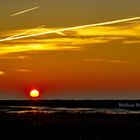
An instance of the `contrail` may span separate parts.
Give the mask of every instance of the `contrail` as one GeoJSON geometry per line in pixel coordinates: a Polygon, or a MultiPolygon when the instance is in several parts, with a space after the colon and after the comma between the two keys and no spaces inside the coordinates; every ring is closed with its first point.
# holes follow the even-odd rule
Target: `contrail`
{"type": "Polygon", "coordinates": [[[16,16],[27,12],[40,8],[38,7],[34,7],[29,9],[13,14],[13,15],[10,16],[16,16]]]}
{"type": "Polygon", "coordinates": [[[45,27],[45,25],[41,25],[41,26],[36,27],[32,29],[30,29],[27,31],[17,34],[14,35],[7,38],[8,39],[14,38],[25,34],[35,29],[41,28],[45,27]]]}
{"type": "Polygon", "coordinates": [[[19,36],[11,38],[12,37],[5,38],[0,40],[0,42],[7,41],[22,39],[26,38],[39,36],[44,35],[55,33],[57,33],[67,31],[79,29],[90,27],[94,27],[106,25],[110,25],[120,23],[131,21],[138,20],[140,20],[140,17],[132,17],[134,18],[130,18],[117,20],[105,22],[93,24],[84,25],[71,27],[67,28],[61,29],[50,31],[38,33],[29,35],[19,36]]]}

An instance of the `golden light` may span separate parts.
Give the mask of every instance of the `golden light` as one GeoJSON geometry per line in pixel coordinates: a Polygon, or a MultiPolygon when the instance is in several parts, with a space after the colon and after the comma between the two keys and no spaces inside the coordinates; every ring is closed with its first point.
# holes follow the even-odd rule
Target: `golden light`
{"type": "Polygon", "coordinates": [[[39,91],[34,89],[35,90],[31,90],[30,95],[30,96],[34,98],[39,97],[39,91]]]}

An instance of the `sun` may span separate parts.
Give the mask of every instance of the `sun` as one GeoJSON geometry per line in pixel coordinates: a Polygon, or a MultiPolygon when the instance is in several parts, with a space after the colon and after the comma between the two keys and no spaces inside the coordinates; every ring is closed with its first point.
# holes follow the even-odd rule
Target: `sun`
{"type": "Polygon", "coordinates": [[[32,98],[36,98],[39,97],[39,91],[35,89],[30,91],[30,95],[32,98]]]}

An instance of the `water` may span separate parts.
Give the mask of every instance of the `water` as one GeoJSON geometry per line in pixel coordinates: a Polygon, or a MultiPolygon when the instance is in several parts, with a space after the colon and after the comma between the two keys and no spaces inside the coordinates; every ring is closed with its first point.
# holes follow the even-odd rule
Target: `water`
{"type": "Polygon", "coordinates": [[[0,112],[11,113],[31,113],[29,112],[34,113],[32,112],[37,113],[37,112],[42,113],[56,113],[60,112],[77,113],[97,113],[114,114],[140,114],[140,110],[124,109],[116,108],[112,109],[108,108],[78,108],[74,107],[76,108],[60,107],[56,107],[40,106],[0,106],[0,112]]]}

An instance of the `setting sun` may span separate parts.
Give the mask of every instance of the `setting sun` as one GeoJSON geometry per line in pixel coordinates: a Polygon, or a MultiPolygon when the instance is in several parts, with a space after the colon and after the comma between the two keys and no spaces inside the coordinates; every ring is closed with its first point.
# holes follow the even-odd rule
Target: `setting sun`
{"type": "Polygon", "coordinates": [[[39,91],[37,90],[31,90],[30,95],[30,96],[34,98],[39,97],[39,91]]]}

